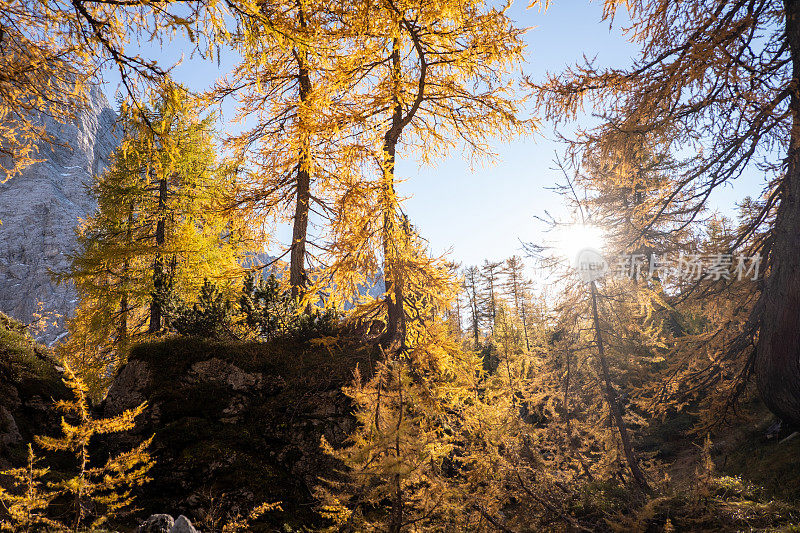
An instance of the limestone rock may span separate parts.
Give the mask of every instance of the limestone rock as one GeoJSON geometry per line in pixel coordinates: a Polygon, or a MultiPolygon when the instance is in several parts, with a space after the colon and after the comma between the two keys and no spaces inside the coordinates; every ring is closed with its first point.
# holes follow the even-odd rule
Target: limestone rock
{"type": "Polygon", "coordinates": [[[196,529],[193,526],[190,520],[184,516],[180,515],[175,522],[172,528],[169,533],[198,533],[196,529]]]}
{"type": "Polygon", "coordinates": [[[200,533],[194,527],[191,521],[182,514],[175,520],[170,514],[153,514],[136,529],[136,533],[200,533]]]}
{"type": "Polygon", "coordinates": [[[136,533],[171,533],[174,529],[175,521],[172,516],[165,514],[153,514],[136,529],[136,533]]]}
{"type": "Polygon", "coordinates": [[[108,416],[117,416],[127,409],[134,408],[146,400],[144,392],[151,383],[151,371],[147,362],[140,360],[131,360],[121,369],[109,390],[106,397],[104,411],[108,416]]]}
{"type": "Polygon", "coordinates": [[[21,466],[27,459],[27,443],[32,442],[36,435],[57,435],[61,432],[60,423],[62,413],[54,409],[54,401],[70,398],[70,394],[61,379],[61,375],[52,356],[45,347],[38,345],[26,335],[22,326],[0,312],[0,471],[12,466],[21,466]]]}
{"type": "Polygon", "coordinates": [[[3,406],[0,406],[0,447],[6,447],[6,446],[20,443],[23,439],[12,413],[3,406]]]}
{"type": "Polygon", "coordinates": [[[88,107],[77,111],[75,120],[62,124],[50,117],[42,117],[40,121],[55,142],[51,144],[41,143],[36,158],[41,160],[0,186],[0,310],[25,323],[32,323],[34,314],[40,310],[61,315],[57,325],[37,334],[39,342],[50,343],[64,334],[64,318],[73,312],[77,301],[74,292],[70,287],[52,283],[50,271],[63,271],[68,265],[68,255],[75,252],[75,229],[95,208],[85,188],[94,174],[101,173],[108,164],[110,154],[119,142],[115,129],[116,115],[98,87],[90,92],[88,107]]]}

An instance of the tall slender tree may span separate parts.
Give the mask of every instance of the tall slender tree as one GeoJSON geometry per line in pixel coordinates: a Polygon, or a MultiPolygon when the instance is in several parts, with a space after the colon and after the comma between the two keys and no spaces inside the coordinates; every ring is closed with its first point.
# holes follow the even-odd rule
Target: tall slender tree
{"type": "Polygon", "coordinates": [[[528,327],[528,302],[530,295],[529,291],[531,283],[526,277],[524,272],[525,266],[521,258],[515,255],[505,261],[502,272],[505,276],[504,288],[513,303],[515,312],[520,319],[522,324],[523,334],[527,350],[531,349],[528,327]]]}
{"type": "Polygon", "coordinates": [[[499,281],[499,275],[501,271],[502,262],[496,262],[485,260],[480,269],[485,292],[485,295],[483,304],[487,311],[487,317],[489,321],[489,326],[492,334],[494,330],[497,311],[496,291],[499,281]]]}
{"type": "Polygon", "coordinates": [[[325,218],[329,212],[335,181],[341,180],[354,162],[347,147],[352,117],[344,102],[359,77],[352,74],[351,57],[358,48],[353,38],[354,28],[341,23],[344,6],[316,0],[290,0],[283,2],[261,3],[259,16],[245,17],[232,42],[243,58],[228,78],[219,82],[211,95],[218,100],[231,96],[238,99],[240,105],[237,117],[242,120],[256,119],[255,126],[226,140],[240,159],[247,159],[253,169],[250,180],[237,199],[238,207],[248,209],[258,216],[266,215],[292,221],[292,240],[289,246],[289,283],[294,297],[301,297],[308,288],[307,262],[315,256],[309,249],[309,225],[312,214],[325,218]]]}
{"type": "Polygon", "coordinates": [[[753,307],[738,340],[717,357],[726,359],[743,350],[748,354],[762,398],[772,411],[787,421],[800,424],[800,366],[795,355],[800,349],[800,312],[800,253],[796,237],[800,223],[800,80],[800,3],[795,0],[692,1],[640,0],[632,2],[606,0],[604,18],[612,21],[618,8],[624,5],[630,14],[630,38],[641,46],[641,52],[629,69],[602,69],[590,62],[549,77],[542,83],[531,83],[543,114],[558,121],[571,120],[586,104],[595,107],[604,120],[596,128],[579,128],[573,148],[579,151],[589,145],[606,160],[617,158],[633,146],[630,141],[643,132],[667,146],[699,154],[674,182],[647,224],[655,224],[664,213],[687,212],[687,223],[696,220],[714,189],[739,177],[744,170],[756,164],[772,176],[763,203],[746,232],[753,237],[765,223],[771,228],[746,251],[766,257],[766,276],[758,302],[753,307]]]}
{"type": "Polygon", "coordinates": [[[494,9],[479,1],[463,3],[457,6],[431,2],[414,3],[386,0],[359,14],[358,23],[366,26],[357,33],[363,36],[359,41],[364,51],[361,63],[368,67],[363,76],[364,95],[359,95],[367,131],[371,136],[379,175],[373,187],[375,203],[367,218],[379,219],[380,245],[386,289],[385,305],[387,316],[386,346],[396,350],[404,347],[405,328],[404,287],[406,224],[397,192],[396,164],[400,148],[426,147],[421,153],[423,162],[430,162],[453,146],[449,133],[457,134],[473,157],[487,155],[488,149],[484,142],[488,135],[513,135],[527,130],[532,124],[517,117],[519,101],[512,92],[510,75],[522,59],[523,44],[520,31],[514,27],[504,11],[494,9]]]}
{"type": "Polygon", "coordinates": [[[464,273],[464,290],[466,294],[467,301],[470,312],[470,321],[474,347],[477,350],[480,344],[480,328],[482,319],[481,308],[479,297],[479,272],[477,267],[471,266],[466,269],[464,273]]]}

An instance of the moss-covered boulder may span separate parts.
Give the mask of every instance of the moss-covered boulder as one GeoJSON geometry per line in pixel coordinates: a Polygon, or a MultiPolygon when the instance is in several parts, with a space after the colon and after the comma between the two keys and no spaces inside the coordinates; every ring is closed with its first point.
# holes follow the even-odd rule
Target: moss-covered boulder
{"type": "Polygon", "coordinates": [[[155,433],[153,449],[156,462],[150,482],[136,501],[143,518],[152,513],[185,514],[197,522],[200,530],[208,529],[212,523],[238,511],[243,513],[263,502],[282,502],[283,512],[271,513],[262,526],[267,530],[299,527],[315,523],[312,492],[320,477],[334,475],[337,465],[319,449],[322,435],[334,445],[343,442],[354,426],[350,405],[340,389],[351,381],[357,364],[366,375],[375,356],[371,348],[348,343],[326,345],[291,341],[264,343],[217,342],[186,338],[176,338],[136,346],[115,380],[102,407],[104,416],[111,416],[147,400],[148,406],[133,432],[109,440],[110,451],[122,450],[155,433]]]}
{"type": "Polygon", "coordinates": [[[0,470],[21,464],[26,460],[27,443],[32,442],[35,435],[57,435],[59,430],[60,414],[53,409],[54,401],[69,398],[70,394],[61,379],[61,374],[53,357],[47,348],[36,343],[27,333],[23,325],[0,312],[0,470]]]}

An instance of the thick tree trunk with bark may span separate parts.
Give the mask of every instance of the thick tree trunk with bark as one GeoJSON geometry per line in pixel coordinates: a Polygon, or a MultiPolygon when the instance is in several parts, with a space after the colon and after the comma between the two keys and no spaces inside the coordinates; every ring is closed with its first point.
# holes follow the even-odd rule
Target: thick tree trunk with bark
{"type": "Polygon", "coordinates": [[[120,317],[117,335],[117,346],[120,347],[127,343],[128,333],[128,324],[129,308],[127,291],[124,291],[120,299],[120,317]]]}
{"type": "MultiPolygon", "coordinates": [[[[293,233],[290,257],[290,283],[293,297],[301,296],[307,281],[305,267],[306,245],[310,206],[310,155],[311,151],[309,134],[300,123],[301,136],[296,185],[296,207],[293,226],[293,233]]],[[[302,120],[300,109],[306,104],[311,91],[311,84],[308,66],[303,52],[295,51],[298,64],[299,99],[298,114],[298,120],[302,120]]],[[[305,13],[301,2],[298,2],[298,15],[299,23],[302,28],[306,27],[305,13]]]]}
{"type": "Polygon", "coordinates": [[[785,0],[786,24],[786,35],[791,55],[793,72],[790,101],[790,111],[792,119],[786,174],[781,183],[781,199],[773,228],[769,274],[762,294],[763,312],[754,368],[757,384],[763,400],[770,410],[785,421],[800,426],[800,90],[798,86],[800,79],[800,0],[785,0]]]}
{"type": "MultiPolygon", "coordinates": [[[[396,147],[399,140],[403,125],[402,107],[398,91],[395,97],[391,126],[384,137],[383,149],[384,161],[382,190],[383,228],[384,276],[386,289],[387,325],[384,346],[391,352],[396,352],[405,348],[406,329],[405,325],[402,271],[396,247],[400,244],[396,241],[401,237],[396,226],[396,207],[394,180],[396,147]]],[[[395,38],[392,55],[393,80],[399,85],[400,73],[400,44],[395,38]]]]}
{"type": "MultiPolygon", "coordinates": [[[[393,208],[393,202],[387,200],[387,208],[384,212],[383,228],[384,274],[386,290],[387,322],[386,340],[385,345],[388,350],[394,352],[402,350],[405,346],[405,338],[406,334],[404,308],[404,295],[401,265],[398,264],[399,258],[394,248],[399,244],[395,240],[399,238],[395,224],[395,214],[393,208]]],[[[389,198],[394,196],[394,186],[389,177],[385,177],[384,195],[389,198]]],[[[391,169],[388,174],[393,176],[394,160],[394,145],[386,152],[391,154],[391,169]]]]}
{"type": "MultiPolygon", "coordinates": [[[[117,337],[117,347],[119,348],[127,344],[128,335],[129,307],[128,285],[130,278],[130,265],[127,256],[123,262],[122,271],[119,282],[122,292],[120,299],[120,318],[117,337]]],[[[129,207],[125,237],[125,244],[130,245],[132,241],[133,215],[134,207],[132,203],[129,207]]]]}
{"type": "Polygon", "coordinates": [[[307,281],[305,269],[306,242],[309,217],[310,187],[310,175],[307,169],[298,170],[297,183],[297,195],[293,229],[292,247],[290,257],[290,281],[293,297],[301,296],[307,281]]]}

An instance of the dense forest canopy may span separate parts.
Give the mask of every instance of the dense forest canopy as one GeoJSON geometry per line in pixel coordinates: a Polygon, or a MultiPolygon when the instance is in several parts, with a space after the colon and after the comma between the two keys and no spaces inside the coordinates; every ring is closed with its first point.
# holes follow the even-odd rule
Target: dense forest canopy
{"type": "MultiPolygon", "coordinates": [[[[228,524],[204,517],[207,531],[271,530],[270,515],[305,506],[314,514],[302,527],[332,531],[653,531],[793,528],[800,519],[798,487],[748,481],[758,472],[718,472],[714,462],[724,453],[724,470],[738,445],[768,446],[740,427],[754,418],[790,447],[800,417],[800,2],[792,0],[605,0],[601,23],[615,25],[620,17],[637,54],[627,66],[603,68],[590,59],[542,77],[526,73],[525,29],[509,15],[510,5],[479,0],[111,1],[44,2],[0,0],[0,152],[5,180],[16,180],[37,163],[37,147],[52,142],[40,118],[70,122],[111,67],[123,84],[118,105],[119,145],[87,189],[97,209],[76,227],[78,249],[53,280],[73,286],[79,300],[65,340],[45,355],[3,314],[9,376],[39,359],[56,365],[73,400],[58,399],[62,435],[38,435],[20,463],[0,473],[0,530],[79,530],[124,522],[173,441],[159,437],[160,423],[183,407],[158,404],[181,388],[138,397],[141,404],[102,418],[91,402],[107,408],[112,388],[132,385],[124,375],[144,366],[142,352],[187,346],[249,354],[248,365],[277,365],[288,352],[342,361],[349,430],[341,439],[323,432],[315,449],[339,466],[317,474],[297,500],[230,508],[228,524]],[[555,243],[523,241],[519,249],[472,266],[434,253],[398,191],[402,161],[433,165],[454,154],[491,164],[498,142],[541,134],[547,124],[560,134],[559,182],[540,184],[557,191],[561,210],[530,214],[555,236],[555,243]],[[203,91],[192,92],[172,77],[171,67],[130,48],[186,42],[214,74],[203,91]],[[709,202],[715,191],[754,170],[766,177],[764,190],[747,195],[723,217],[709,202]],[[217,133],[212,105],[234,105],[244,128],[217,133]],[[290,224],[292,241],[270,256],[280,244],[273,227],[290,224]],[[213,62],[229,51],[238,61],[228,73],[213,62]],[[61,454],[57,468],[40,467],[46,454],[61,454]],[[147,419],[157,434],[143,437],[136,421],[147,419]]],[[[239,395],[225,416],[250,408],[244,391],[274,379],[277,390],[286,385],[283,375],[242,376],[240,368],[217,357],[192,365],[190,382],[212,366],[239,395]]],[[[541,9],[543,25],[550,2],[533,1],[529,9],[541,9]]]]}

